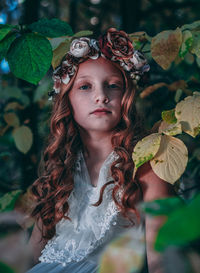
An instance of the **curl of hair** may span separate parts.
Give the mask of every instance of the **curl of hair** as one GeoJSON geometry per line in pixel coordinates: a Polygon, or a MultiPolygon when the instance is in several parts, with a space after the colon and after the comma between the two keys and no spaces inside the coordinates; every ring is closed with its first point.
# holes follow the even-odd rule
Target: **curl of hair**
{"type": "Polygon", "coordinates": [[[123,216],[129,219],[133,226],[135,223],[135,219],[130,216],[135,214],[139,222],[140,220],[140,216],[135,206],[135,205],[138,200],[138,194],[140,194],[139,198],[143,197],[142,196],[140,185],[138,183],[133,177],[134,165],[132,158],[133,149],[136,144],[140,139],[146,135],[146,133],[142,127],[140,118],[137,114],[135,103],[135,88],[132,81],[124,70],[120,69],[124,77],[125,85],[125,92],[122,100],[122,104],[121,113],[122,117],[120,122],[117,127],[113,135],[111,140],[112,144],[114,150],[118,156],[118,159],[112,163],[111,168],[111,173],[114,181],[106,183],[102,188],[100,192],[100,197],[98,201],[93,205],[97,206],[100,205],[103,199],[103,194],[105,189],[109,184],[114,183],[114,186],[112,192],[112,197],[116,205],[120,210],[123,216]],[[121,189],[123,194],[121,196],[120,194],[121,189]]]}
{"type": "MultiPolygon", "coordinates": [[[[81,137],[80,139],[78,128],[73,118],[73,112],[69,100],[68,94],[73,84],[76,74],[70,82],[67,87],[63,88],[60,93],[55,96],[52,112],[50,119],[50,133],[47,140],[47,146],[44,152],[43,157],[40,163],[39,170],[43,164],[43,168],[39,177],[33,184],[31,189],[36,201],[36,204],[32,212],[31,216],[37,220],[41,219],[42,225],[42,237],[45,239],[51,239],[55,234],[55,225],[63,218],[70,220],[68,216],[69,207],[68,200],[74,186],[73,173],[78,151],[82,148],[81,137]]],[[[133,176],[134,164],[131,157],[134,145],[144,135],[136,112],[134,99],[135,97],[135,89],[131,80],[124,70],[119,67],[123,75],[125,88],[121,106],[121,121],[115,129],[111,140],[114,151],[118,154],[118,158],[111,166],[111,173],[114,181],[106,183],[101,189],[98,202],[92,205],[97,206],[102,202],[104,190],[109,184],[113,183],[112,197],[115,203],[122,213],[124,217],[128,218],[134,224],[129,215],[131,213],[138,215],[134,202],[135,197],[138,192],[138,186],[137,182],[133,180],[133,176]],[[123,195],[118,199],[118,194],[121,189],[123,189],[123,195]]]]}

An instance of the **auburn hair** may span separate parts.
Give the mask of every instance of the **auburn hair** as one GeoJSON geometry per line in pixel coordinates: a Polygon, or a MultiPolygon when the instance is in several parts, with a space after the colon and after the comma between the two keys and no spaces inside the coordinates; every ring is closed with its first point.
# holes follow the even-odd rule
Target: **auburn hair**
{"type": "MultiPolygon", "coordinates": [[[[47,145],[42,156],[39,168],[39,178],[33,184],[31,188],[32,193],[36,201],[35,207],[30,215],[35,218],[37,222],[39,219],[42,223],[42,238],[47,239],[51,239],[55,234],[55,225],[63,218],[70,220],[68,214],[69,208],[68,199],[74,187],[74,182],[73,177],[78,151],[83,148],[82,142],[79,133],[78,127],[73,117],[73,113],[68,94],[71,89],[78,70],[76,72],[69,84],[65,88],[61,88],[61,92],[54,97],[50,121],[50,133],[47,139],[47,145]]],[[[145,135],[139,118],[136,112],[135,101],[135,87],[128,75],[118,64],[111,62],[121,70],[124,81],[124,92],[121,104],[121,120],[113,132],[111,142],[114,150],[118,156],[118,159],[112,163],[111,168],[112,182],[108,182],[101,187],[99,201],[92,205],[96,206],[100,205],[103,199],[103,194],[105,189],[109,184],[113,183],[112,198],[124,217],[130,219],[133,225],[134,223],[130,216],[130,212],[139,217],[134,201],[138,195],[139,184],[133,178],[134,164],[132,158],[132,154],[133,148],[139,139],[145,135]],[[120,190],[122,190],[122,195],[120,195],[120,199],[117,197],[120,190]]]]}

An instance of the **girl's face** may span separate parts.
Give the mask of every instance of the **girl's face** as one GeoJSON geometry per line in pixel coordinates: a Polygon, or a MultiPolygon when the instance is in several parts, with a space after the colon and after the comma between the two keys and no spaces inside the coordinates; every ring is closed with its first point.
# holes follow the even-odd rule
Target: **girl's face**
{"type": "Polygon", "coordinates": [[[69,97],[73,110],[75,120],[80,127],[84,129],[88,132],[96,131],[101,132],[111,132],[116,126],[119,122],[121,118],[121,102],[123,94],[124,87],[124,83],[122,73],[117,67],[112,64],[112,62],[101,57],[95,60],[89,59],[79,65],[79,69],[76,76],[72,89],[69,93],[69,97]]]}

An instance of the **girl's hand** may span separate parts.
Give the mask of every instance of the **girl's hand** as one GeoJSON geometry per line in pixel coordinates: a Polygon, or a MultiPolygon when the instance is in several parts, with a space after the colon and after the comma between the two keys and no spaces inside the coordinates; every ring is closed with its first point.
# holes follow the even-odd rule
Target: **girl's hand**
{"type": "Polygon", "coordinates": [[[33,229],[30,239],[28,244],[29,244],[32,250],[33,256],[33,265],[37,264],[38,262],[38,258],[40,257],[41,253],[41,252],[45,246],[47,242],[47,240],[42,239],[42,232],[41,234],[42,227],[42,223],[40,219],[37,224],[37,222],[36,222],[33,229]]]}

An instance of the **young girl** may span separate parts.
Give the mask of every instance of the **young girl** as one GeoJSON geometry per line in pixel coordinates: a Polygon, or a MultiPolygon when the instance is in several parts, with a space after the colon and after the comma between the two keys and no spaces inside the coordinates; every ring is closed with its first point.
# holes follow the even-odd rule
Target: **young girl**
{"type": "MultiPolygon", "coordinates": [[[[27,272],[32,273],[52,272],[89,273],[98,271],[100,254],[106,245],[128,227],[132,227],[138,223],[139,216],[135,206],[140,200],[148,201],[164,197],[172,193],[171,186],[156,176],[151,169],[150,165],[146,164],[138,170],[136,179],[133,179],[134,164],[131,157],[134,146],[143,134],[137,119],[134,98],[135,94],[134,81],[140,75],[150,69],[141,52],[135,51],[130,40],[125,32],[111,28],[97,40],[84,37],[72,41],[70,51],[66,53],[60,65],[54,72],[54,91],[49,94],[53,100],[53,109],[51,119],[51,131],[48,141],[48,145],[44,153],[44,171],[32,186],[32,191],[37,201],[36,206],[31,215],[37,219],[30,241],[33,248],[35,266],[27,272]]],[[[156,232],[155,225],[146,220],[147,254],[149,264],[160,257],[152,251],[152,241],[148,238],[153,238],[156,232]]]]}

